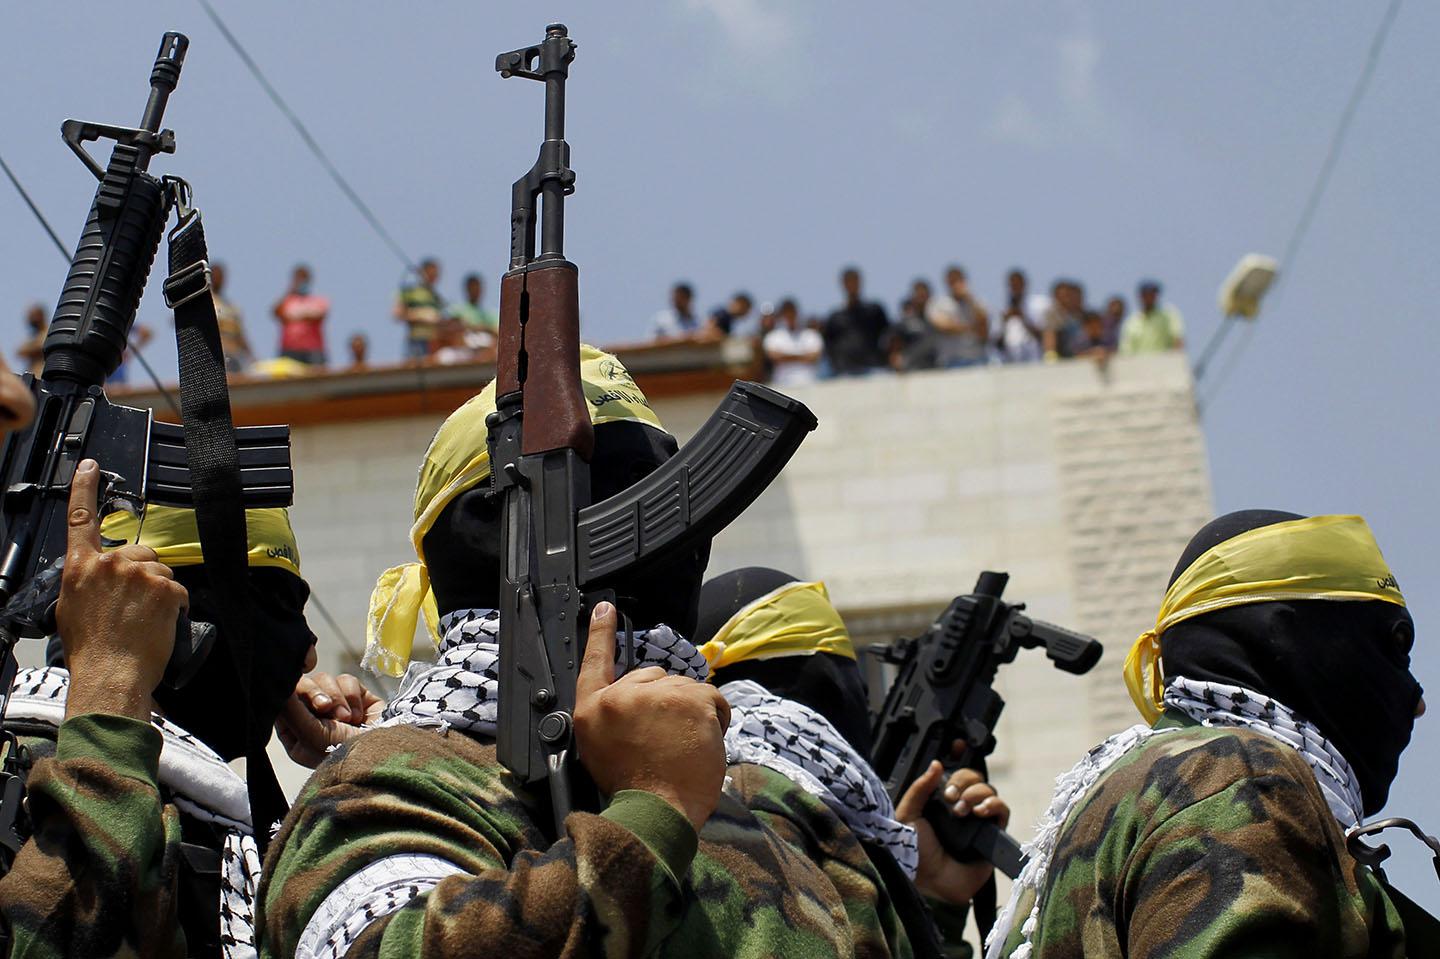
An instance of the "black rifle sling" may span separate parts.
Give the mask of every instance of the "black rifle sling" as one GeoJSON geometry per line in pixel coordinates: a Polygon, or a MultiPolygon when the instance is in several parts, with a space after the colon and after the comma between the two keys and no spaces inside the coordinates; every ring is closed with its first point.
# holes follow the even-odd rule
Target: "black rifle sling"
{"type": "MultiPolygon", "coordinates": [[[[218,325],[210,285],[206,246],[199,212],[181,207],[181,222],[170,235],[170,275],[165,284],[166,301],[173,308],[178,351],[181,407],[196,518],[206,572],[244,701],[248,743],[261,741],[250,706],[254,675],[263,666],[255,654],[253,630],[248,611],[248,535],[238,455],[218,325]]],[[[283,817],[288,807],[264,748],[246,746],[246,778],[254,835],[263,858],[270,835],[270,825],[283,817]]]]}

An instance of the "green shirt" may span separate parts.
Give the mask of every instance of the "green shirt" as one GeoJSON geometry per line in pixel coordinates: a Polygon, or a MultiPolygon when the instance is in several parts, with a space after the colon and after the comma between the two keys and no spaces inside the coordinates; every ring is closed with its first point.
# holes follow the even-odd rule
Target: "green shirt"
{"type": "Polygon", "coordinates": [[[442,301],[433,289],[422,284],[401,288],[398,297],[398,302],[406,316],[408,335],[411,340],[428,342],[436,337],[438,320],[442,317],[442,301]],[[423,320],[422,317],[429,317],[430,321],[423,320]]]}
{"type": "Polygon", "coordinates": [[[450,316],[462,322],[467,328],[484,330],[493,333],[498,332],[498,316],[494,313],[477,304],[472,304],[467,301],[451,305],[450,316]]]}
{"type": "Polygon", "coordinates": [[[1137,311],[1128,316],[1122,326],[1119,349],[1122,354],[1136,354],[1162,352],[1176,348],[1180,345],[1184,335],[1183,320],[1178,310],[1170,306],[1162,306],[1148,312],[1137,311]]]}

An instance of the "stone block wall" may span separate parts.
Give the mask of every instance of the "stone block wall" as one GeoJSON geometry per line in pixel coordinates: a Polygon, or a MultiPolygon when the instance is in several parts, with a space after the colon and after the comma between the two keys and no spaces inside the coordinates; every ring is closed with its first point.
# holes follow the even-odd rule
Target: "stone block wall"
{"type": "MultiPolygon", "coordinates": [[[[1209,469],[1183,355],[1116,359],[1103,371],[1090,362],[885,375],[815,384],[792,391],[817,414],[820,424],[776,483],[715,542],[710,572],[761,564],[824,580],[861,644],[919,632],[986,568],[1009,572],[1008,599],[1027,602],[1032,615],[1096,636],[1107,646],[1103,662],[1085,678],[1059,673],[1039,653],[1027,652],[1000,674],[999,686],[1007,701],[991,772],[1015,809],[1015,831],[1022,835],[1047,804],[1052,780],[1101,737],[1135,720],[1118,672],[1129,642],[1152,622],[1170,570],[1188,536],[1211,516],[1209,469]]],[[[321,641],[322,669],[355,669],[371,587],[382,569],[413,559],[408,536],[417,467],[441,414],[297,426],[292,435],[297,497],[292,512],[306,578],[349,642],[344,646],[316,608],[310,620],[321,641]]],[[[709,392],[657,398],[654,406],[682,441],[701,425],[720,397],[709,392]]],[[[293,792],[305,773],[281,760],[281,778],[293,792]]]]}

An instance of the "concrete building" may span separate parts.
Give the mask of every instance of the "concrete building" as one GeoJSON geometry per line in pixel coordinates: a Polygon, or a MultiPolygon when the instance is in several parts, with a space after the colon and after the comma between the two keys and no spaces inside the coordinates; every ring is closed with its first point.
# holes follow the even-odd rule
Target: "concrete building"
{"type": "MultiPolygon", "coordinates": [[[[1212,515],[1208,467],[1185,357],[1170,355],[1116,358],[1103,368],[1090,361],[943,371],[830,381],[793,390],[821,422],[774,486],[716,541],[710,572],[761,564],[826,581],[859,644],[918,634],[986,568],[1009,572],[1008,600],[1027,602],[1030,614],[1102,639],[1106,657],[1088,676],[1077,677],[1052,669],[1042,653],[1028,652],[1002,671],[998,686],[1007,701],[990,772],[1016,812],[1012,831],[1024,839],[1049,799],[1053,778],[1102,737],[1137,720],[1118,673],[1129,642],[1152,622],[1172,566],[1190,535],[1212,515]]],[[[382,569],[413,559],[408,537],[417,464],[443,416],[488,381],[490,369],[478,367],[411,367],[237,385],[233,392],[238,422],[292,422],[297,492],[293,512],[306,577],[350,644],[347,648],[320,615],[311,618],[320,639],[322,669],[354,669],[371,587],[382,569]]],[[[748,343],[619,350],[664,421],[682,441],[699,427],[735,376],[745,376],[752,360],[748,343]]],[[[279,762],[287,788],[297,788],[304,773],[279,762]]]]}

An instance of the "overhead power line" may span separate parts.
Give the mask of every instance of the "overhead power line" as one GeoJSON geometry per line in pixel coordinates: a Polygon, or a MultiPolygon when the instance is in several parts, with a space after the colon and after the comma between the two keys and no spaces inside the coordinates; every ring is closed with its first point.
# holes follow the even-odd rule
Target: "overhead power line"
{"type": "MultiPolygon", "coordinates": [[[[48,220],[43,214],[0,154],[0,167],[29,208],[37,221],[49,236],[62,258],[69,264],[71,255],[48,220]]],[[[309,599],[349,655],[360,663],[362,656],[353,645],[312,587],[309,599]]],[[[171,392],[160,380],[132,340],[127,340],[128,347],[149,376],[155,389],[162,395],[177,416],[181,415],[179,404],[171,392]]]]}
{"type": "MultiPolygon", "coordinates": [[[[1401,7],[1402,0],[1391,0],[1370,43],[1365,62],[1330,139],[1324,159],[1299,217],[1284,248],[1275,288],[1269,293],[1270,309],[1274,309],[1278,291],[1286,285],[1286,278],[1293,274],[1297,255],[1307,235],[1343,149],[1359,106],[1379,63],[1388,35],[1401,7]]],[[[1215,398],[1253,338],[1253,328],[1231,354],[1217,376],[1206,405],[1215,398]]]]}
{"type": "Polygon", "coordinates": [[[259,66],[231,31],[208,0],[197,0],[207,15],[273,103],[287,119],[312,153],[346,197],[406,268],[416,270],[413,260],[339,171],[302,121],[267,78],[259,66]]]}

